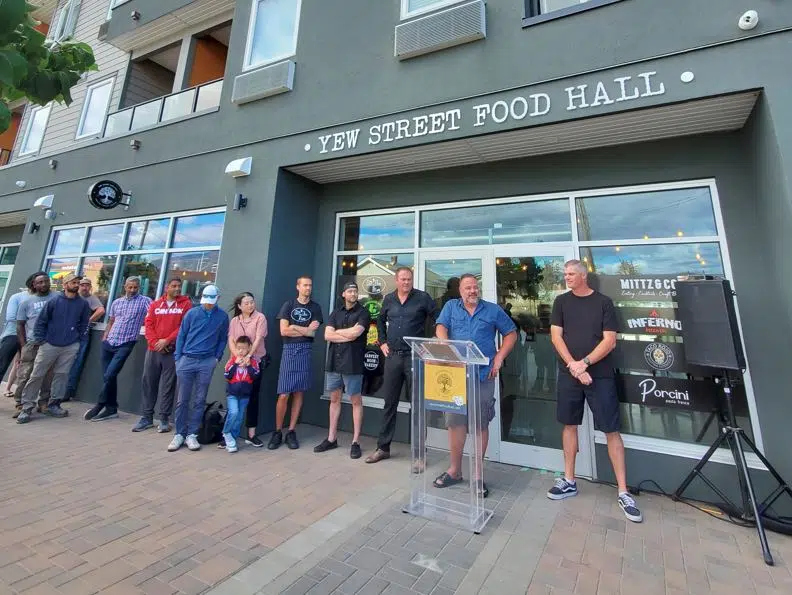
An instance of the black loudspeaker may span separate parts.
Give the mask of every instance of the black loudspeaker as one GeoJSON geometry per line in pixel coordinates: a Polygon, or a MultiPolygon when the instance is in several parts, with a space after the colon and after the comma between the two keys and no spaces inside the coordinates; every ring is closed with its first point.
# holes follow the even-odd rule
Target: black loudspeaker
{"type": "Polygon", "coordinates": [[[734,305],[733,293],[729,281],[724,279],[704,279],[700,280],[676,281],[677,318],[682,322],[683,343],[687,364],[730,370],[741,370],[745,368],[745,358],[743,353],[734,305]]]}

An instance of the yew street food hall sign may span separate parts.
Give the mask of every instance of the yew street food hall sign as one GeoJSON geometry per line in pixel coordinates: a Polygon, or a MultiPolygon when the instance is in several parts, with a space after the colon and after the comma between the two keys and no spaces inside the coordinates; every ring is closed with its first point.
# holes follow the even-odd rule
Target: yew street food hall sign
{"type": "MultiPolygon", "coordinates": [[[[355,128],[318,136],[318,144],[314,145],[320,154],[335,154],[369,146],[381,146],[412,138],[437,136],[460,130],[463,121],[471,120],[473,129],[494,125],[512,123],[547,116],[560,104],[566,112],[585,112],[604,106],[634,101],[649,97],[665,95],[666,89],[665,84],[657,79],[657,72],[651,71],[628,76],[621,76],[605,81],[566,87],[561,94],[554,97],[548,92],[535,92],[528,94],[518,94],[508,98],[486,103],[476,103],[468,109],[454,108],[397,119],[371,125],[367,129],[355,128]]],[[[305,150],[310,151],[312,146],[306,143],[305,150]]]]}

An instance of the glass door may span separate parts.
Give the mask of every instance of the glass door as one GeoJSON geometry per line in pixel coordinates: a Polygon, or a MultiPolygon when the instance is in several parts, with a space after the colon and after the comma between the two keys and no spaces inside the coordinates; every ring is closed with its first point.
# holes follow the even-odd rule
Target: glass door
{"type": "MultiPolygon", "coordinates": [[[[566,291],[562,264],[573,257],[572,247],[530,247],[506,247],[494,249],[494,263],[497,303],[505,309],[518,327],[518,342],[506,360],[501,373],[498,418],[493,423],[499,422],[498,428],[491,427],[491,432],[500,430],[500,462],[556,471],[563,471],[563,456],[561,436],[562,427],[556,420],[556,393],[557,361],[550,335],[550,317],[555,297],[566,291]]],[[[592,435],[588,412],[579,431],[579,450],[576,465],[576,474],[589,477],[593,476],[592,435]]]]}
{"type": "Polygon", "coordinates": [[[10,279],[14,266],[12,265],[0,265],[0,310],[3,306],[8,292],[8,283],[10,279]]]}
{"type": "MultiPolygon", "coordinates": [[[[448,300],[459,298],[459,278],[464,274],[469,273],[476,276],[484,299],[494,301],[494,284],[491,252],[487,250],[427,250],[420,253],[416,286],[427,292],[435,301],[439,312],[448,300]]],[[[448,450],[448,439],[442,413],[430,411],[427,418],[427,447],[448,450]]],[[[433,336],[433,329],[427,329],[427,336],[433,336]]],[[[488,458],[492,458],[492,449],[488,449],[488,458]]],[[[466,444],[465,453],[469,449],[466,444]]]]}

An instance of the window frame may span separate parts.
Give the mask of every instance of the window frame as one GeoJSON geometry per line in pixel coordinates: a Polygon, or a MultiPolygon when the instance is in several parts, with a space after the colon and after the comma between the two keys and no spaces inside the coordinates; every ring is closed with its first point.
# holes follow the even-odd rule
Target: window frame
{"type": "Polygon", "coordinates": [[[19,146],[18,155],[19,157],[39,154],[41,150],[52,108],[52,101],[44,106],[35,105],[31,107],[22,140],[19,146]],[[47,110],[47,114],[44,120],[44,124],[42,130],[41,138],[36,149],[26,151],[25,148],[29,140],[35,116],[42,110],[47,110]]]}
{"type": "Polygon", "coordinates": [[[81,114],[76,131],[75,140],[80,140],[88,138],[102,138],[110,106],[112,99],[115,82],[115,75],[98,81],[87,86],[86,93],[82,108],[81,114]],[[95,133],[84,133],[82,132],[93,92],[99,88],[109,85],[110,89],[102,116],[100,129],[95,133]]]}
{"type": "Polygon", "coordinates": [[[52,39],[58,42],[74,36],[76,29],[78,16],[81,0],[67,0],[64,4],[59,13],[53,32],[52,39]],[[67,32],[70,25],[72,27],[67,32]]]}
{"type": "Polygon", "coordinates": [[[522,26],[527,27],[545,22],[562,18],[623,1],[621,0],[589,0],[576,5],[546,13],[541,12],[540,0],[525,0],[525,15],[522,21],[522,26]]]}
{"type": "Polygon", "coordinates": [[[120,264],[125,256],[157,253],[163,255],[163,266],[160,272],[156,292],[157,296],[161,295],[167,279],[171,254],[176,254],[218,251],[218,264],[222,251],[222,236],[219,244],[190,247],[173,247],[177,219],[188,217],[219,213],[227,214],[227,207],[215,207],[211,208],[161,213],[152,215],[68,224],[52,227],[41,262],[41,270],[49,272],[49,264],[52,259],[76,259],[78,271],[83,269],[85,258],[107,256],[115,256],[115,261],[112,280],[108,288],[108,294],[105,319],[98,322],[95,328],[101,330],[105,328],[105,322],[119,286],[123,282],[120,264]],[[162,248],[125,250],[124,243],[127,239],[132,224],[141,221],[159,220],[160,219],[169,219],[166,246],[162,248]],[[122,224],[121,240],[116,250],[94,251],[90,252],[87,250],[90,239],[90,230],[96,227],[101,227],[115,224],[122,224]],[[70,229],[81,229],[85,230],[79,251],[53,254],[56,232],[70,229]]]}
{"type": "Polygon", "coordinates": [[[466,0],[435,0],[435,3],[429,6],[411,11],[409,9],[409,0],[401,0],[400,13],[400,20],[406,20],[445,8],[457,4],[464,2],[466,0]]]}
{"type": "Polygon", "coordinates": [[[268,60],[254,63],[250,62],[252,53],[255,30],[255,25],[257,20],[259,9],[259,2],[264,0],[251,0],[251,10],[248,27],[245,50],[243,58],[242,72],[246,72],[272,65],[292,57],[296,56],[300,24],[302,0],[292,0],[297,3],[296,10],[295,25],[291,47],[291,51],[280,54],[268,60]]]}

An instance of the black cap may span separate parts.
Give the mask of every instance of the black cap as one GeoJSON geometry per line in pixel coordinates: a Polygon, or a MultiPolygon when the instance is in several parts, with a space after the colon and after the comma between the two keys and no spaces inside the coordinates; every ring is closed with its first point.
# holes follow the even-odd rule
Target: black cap
{"type": "Polygon", "coordinates": [[[358,286],[356,282],[351,281],[346,283],[345,282],[342,292],[347,290],[348,289],[354,289],[358,290],[358,286]]]}

